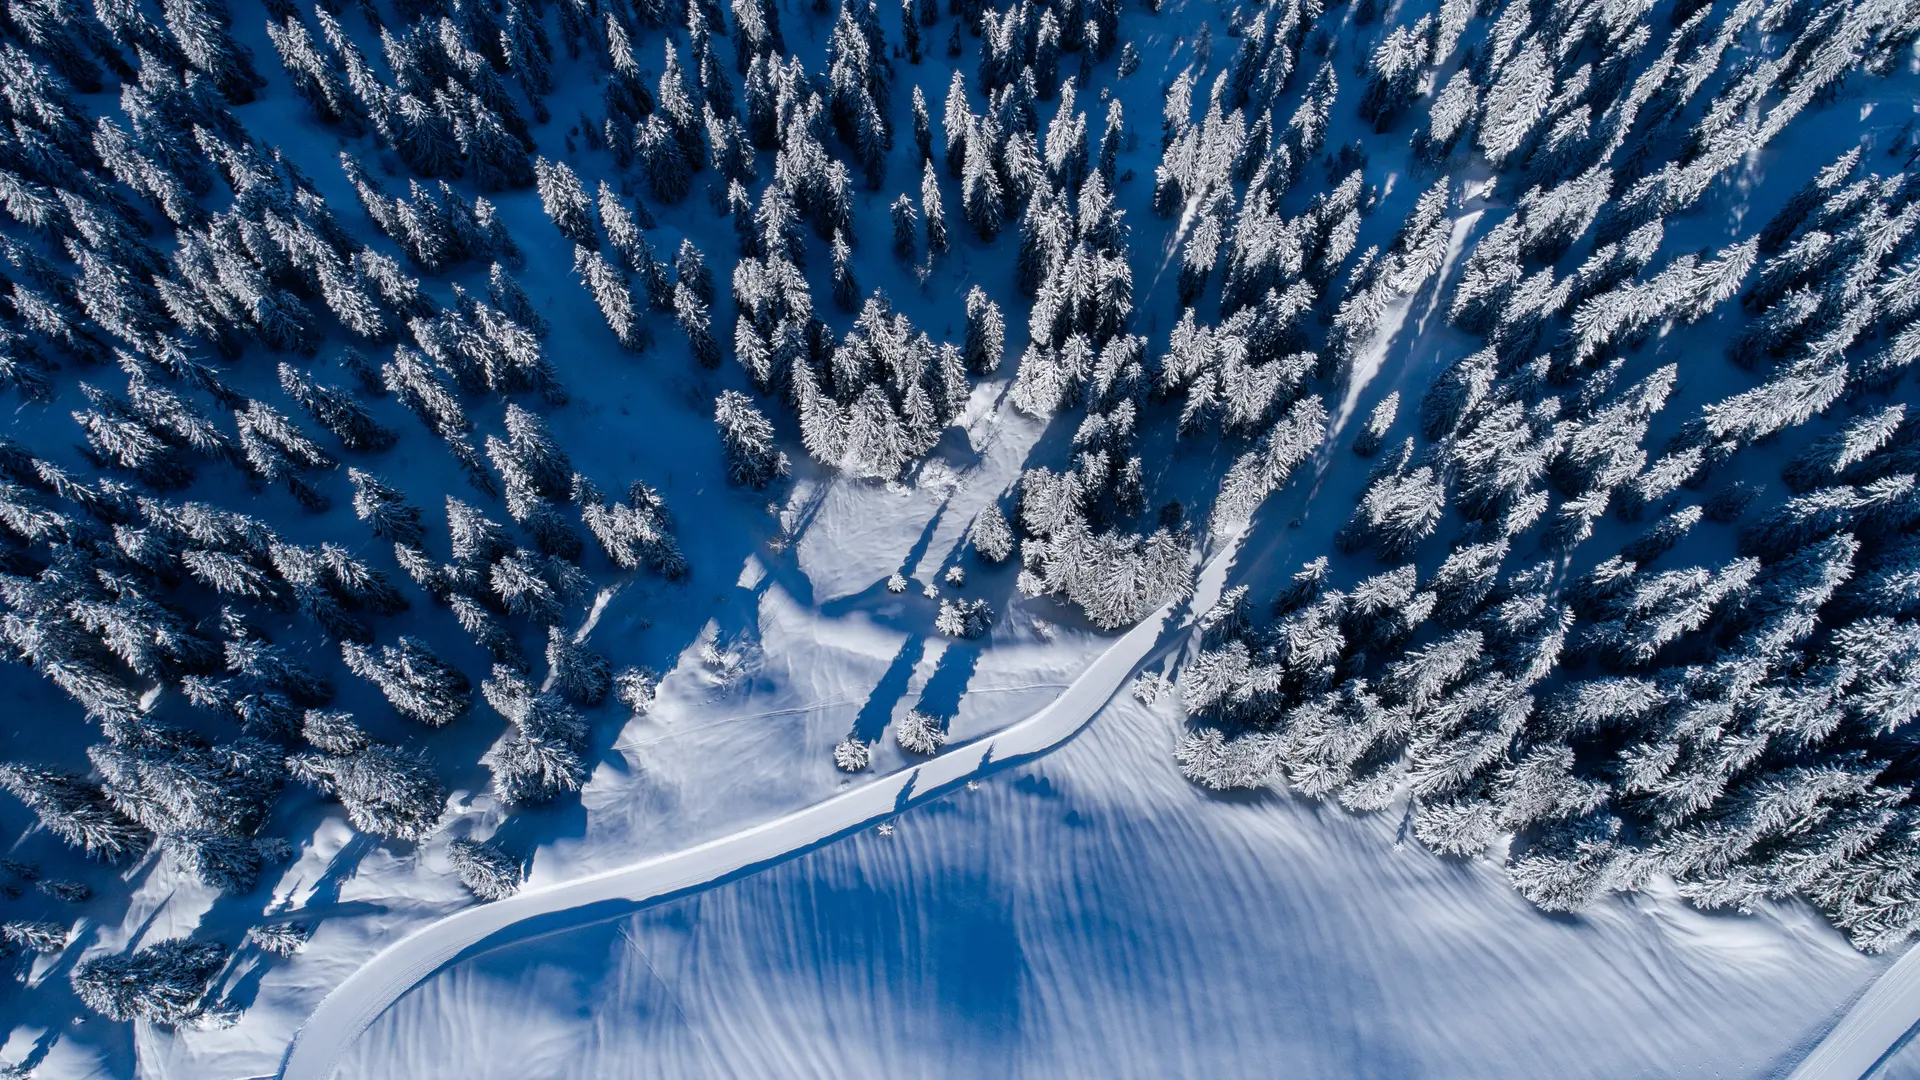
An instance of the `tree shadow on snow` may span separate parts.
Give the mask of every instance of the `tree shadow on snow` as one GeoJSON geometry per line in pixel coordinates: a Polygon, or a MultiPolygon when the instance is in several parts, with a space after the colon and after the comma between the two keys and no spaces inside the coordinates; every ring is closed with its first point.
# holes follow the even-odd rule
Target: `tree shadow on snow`
{"type": "MultiPolygon", "coordinates": [[[[930,623],[933,602],[923,596],[919,588],[910,585],[905,593],[892,594],[886,589],[887,578],[880,578],[864,590],[821,604],[817,609],[823,617],[836,618],[857,611],[866,612],[880,624],[911,632],[930,623]],[[892,615],[873,609],[877,606],[899,607],[899,613],[892,615]]],[[[926,555],[947,508],[947,503],[943,501],[924,526],[919,537],[903,559],[898,571],[904,577],[912,579],[926,555]]]]}
{"type": "Polygon", "coordinates": [[[925,714],[950,721],[957,713],[980,658],[980,648],[969,643],[956,641],[949,643],[941,654],[934,672],[922,690],[916,708],[925,714]]]}
{"type": "Polygon", "coordinates": [[[332,857],[318,878],[299,902],[300,909],[324,914],[337,907],[342,888],[346,880],[351,878],[358,865],[375,846],[375,838],[357,831],[332,857]]]}
{"type": "Polygon", "coordinates": [[[914,670],[925,652],[926,638],[916,634],[906,640],[856,716],[850,736],[866,743],[877,742],[890,720],[894,707],[905,695],[914,670]]]}
{"type": "Polygon", "coordinates": [[[566,794],[545,805],[515,808],[489,839],[511,854],[529,859],[536,849],[562,839],[577,839],[585,836],[588,813],[577,792],[566,794]]]}

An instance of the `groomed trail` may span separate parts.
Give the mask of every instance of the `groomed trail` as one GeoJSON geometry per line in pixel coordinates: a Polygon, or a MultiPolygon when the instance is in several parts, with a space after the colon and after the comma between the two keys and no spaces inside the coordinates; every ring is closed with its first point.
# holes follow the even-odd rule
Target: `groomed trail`
{"type": "Polygon", "coordinates": [[[1872,1073],[1914,1027],[1920,1024],[1920,947],[1911,947],[1856,1000],[1839,1021],[1790,1074],[1789,1080],[1860,1080],[1872,1073]]]}
{"type": "MultiPolygon", "coordinates": [[[[282,1080],[329,1080],[345,1050],[390,1006],[421,981],[452,962],[517,941],[628,914],[638,908],[704,889],[799,855],[837,837],[850,834],[969,781],[1043,755],[1077,733],[1145,662],[1158,655],[1174,611],[1204,612],[1217,601],[1240,543],[1237,534],[1203,565],[1192,599],[1162,607],[1112,644],[1060,696],[1035,713],[990,736],[951,749],[919,765],[853,788],[799,811],[681,851],[458,911],[422,928],[383,950],[328,993],[293,1037],[279,1074],[282,1080]]],[[[1191,623],[1183,619],[1174,634],[1191,623]]]]}

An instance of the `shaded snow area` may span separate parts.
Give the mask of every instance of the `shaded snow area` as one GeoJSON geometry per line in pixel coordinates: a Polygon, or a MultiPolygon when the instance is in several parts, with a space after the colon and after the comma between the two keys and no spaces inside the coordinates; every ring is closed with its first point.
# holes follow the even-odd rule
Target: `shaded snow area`
{"type": "Polygon", "coordinates": [[[1920,1077],[1920,551],[1920,0],[5,0],[0,3],[0,925],[0,1080],[744,1077],[1920,1077]]]}
{"type": "MultiPolygon", "coordinates": [[[[459,957],[498,948],[513,940],[554,935],[569,926],[606,920],[611,913],[690,893],[778,862],[869,825],[889,836],[894,827],[885,819],[963,785],[971,791],[990,773],[1045,754],[1082,729],[1123,684],[1179,646],[1184,637],[1183,602],[1172,602],[1144,620],[1106,649],[1059,695],[1031,715],[985,737],[956,744],[932,760],[796,811],[674,854],[540,888],[436,922],[380,952],[328,995],[299,1031],[280,1075],[291,1080],[332,1076],[349,1045],[418,982],[459,957]]],[[[1203,567],[1192,602],[1203,607],[1217,603],[1237,546],[1232,544],[1203,567]]]]}
{"type": "Polygon", "coordinates": [[[905,814],[890,837],[866,832],[755,876],[588,929],[521,943],[450,967],[422,984],[368,1031],[339,1074],[523,1077],[811,1075],[920,1076],[1762,1076],[1783,1072],[1882,963],[1855,953],[1803,907],[1771,908],[1751,917],[1704,915],[1665,895],[1610,901],[1578,917],[1542,918],[1487,864],[1446,862],[1402,837],[1390,816],[1354,817],[1274,794],[1221,799],[1196,791],[1163,759],[1178,718],[1123,698],[1047,759],[905,814]]]}

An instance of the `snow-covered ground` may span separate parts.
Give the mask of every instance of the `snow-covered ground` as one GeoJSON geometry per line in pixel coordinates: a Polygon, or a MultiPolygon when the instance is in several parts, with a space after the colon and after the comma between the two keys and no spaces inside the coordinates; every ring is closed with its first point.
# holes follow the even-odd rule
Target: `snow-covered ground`
{"type": "Polygon", "coordinates": [[[1178,718],[1121,696],[1055,754],[907,813],[890,836],[865,831],[760,874],[632,915],[460,961],[424,983],[376,1023],[345,1060],[341,1077],[930,1076],[1754,1077],[1784,1074],[1885,961],[1856,954],[1809,909],[1786,904],[1750,917],[1706,915],[1662,894],[1611,900],[1578,917],[1544,917],[1513,892],[1494,865],[1444,861],[1403,836],[1392,816],[1354,817],[1280,794],[1219,798],[1186,784],[1167,758],[1178,718]]]}
{"type": "MultiPolygon", "coordinates": [[[[345,1049],[404,992],[461,955],[498,949],[510,940],[545,937],[576,923],[603,920],[612,912],[695,891],[815,848],[830,839],[901,812],[941,792],[976,783],[990,772],[1046,753],[1077,732],[1134,675],[1168,635],[1176,612],[1190,608],[1184,601],[1148,617],[1108,647],[1059,696],[1032,715],[984,738],[948,746],[934,759],[790,814],[667,856],[537,889],[442,919],[379,953],[330,993],[296,1035],[281,1075],[292,1080],[324,1080],[334,1074],[345,1049]]],[[[1236,547],[1231,545],[1215,556],[1201,576],[1191,607],[1203,611],[1217,601],[1236,547]]]]}
{"type": "Polygon", "coordinates": [[[1920,1067],[1920,1061],[1902,1059],[1905,1045],[1920,1018],[1920,951],[1909,949],[1894,963],[1853,1003],[1842,1018],[1794,1069],[1791,1080],[1851,1080],[1865,1076],[1888,1077],[1907,1075],[1920,1067]]]}
{"type": "MultiPolygon", "coordinates": [[[[1162,633],[1155,619],[1120,637],[1093,633],[1062,606],[1016,599],[1013,570],[967,561],[966,596],[988,598],[1000,616],[984,643],[935,636],[925,586],[956,561],[967,524],[1034,463],[1059,464],[1074,417],[1048,426],[1016,413],[1005,398],[1028,307],[1011,290],[1012,232],[990,248],[968,238],[923,282],[890,261],[886,204],[908,178],[908,81],[922,85],[937,115],[950,69],[971,73],[975,56],[946,59],[944,13],[920,68],[900,64],[893,111],[900,136],[886,189],[856,194],[861,278],[938,339],[955,339],[971,283],[1000,296],[1012,326],[1006,369],[981,385],[928,464],[897,486],[844,481],[805,461],[786,414],[772,405],[799,476],[769,496],[728,488],[710,418],[715,390],[745,385],[737,366],[701,374],[669,320],[653,317],[660,347],[638,359],[618,353],[571,268],[572,252],[527,190],[494,198],[529,260],[521,279],[556,330],[546,345],[574,399],[546,419],[577,467],[610,491],[642,478],[664,492],[695,574],[684,586],[638,575],[605,581],[604,603],[569,615],[613,661],[663,668],[660,698],[645,717],[595,713],[591,780],[576,800],[510,815],[492,801],[479,757],[504,726],[486,710],[431,735],[396,719],[367,684],[343,678],[341,702],[380,736],[428,748],[453,788],[443,835],[491,836],[531,861],[524,894],[479,907],[451,875],[442,844],[382,844],[348,828],[338,806],[290,789],[267,831],[293,841],[297,855],[246,896],[217,896],[153,858],[128,868],[86,870],[99,883],[68,954],[36,961],[25,983],[0,990],[0,1063],[35,1058],[38,1078],[201,1077],[323,1076],[331,1060],[349,1077],[881,1076],[1775,1076],[1800,1063],[1859,1076],[1920,1016],[1902,964],[1856,954],[1814,911],[1792,902],[1747,915],[1703,915],[1660,887],[1571,917],[1542,915],[1510,889],[1496,859],[1442,860],[1412,840],[1398,814],[1353,816],[1279,792],[1214,796],[1181,779],[1169,756],[1183,723],[1175,701],[1105,700],[1162,633]],[[78,960],[189,932],[230,937],[265,916],[311,919],[314,939],[288,961],[244,951],[219,989],[246,1010],[231,1029],[171,1031],[80,1016],[63,985],[78,960]],[[891,719],[921,704],[954,717],[947,755],[919,765],[884,736],[891,719]],[[875,741],[873,773],[847,778],[827,752],[850,732],[875,741]],[[867,828],[918,795],[887,835],[867,828]],[[881,584],[896,569],[914,580],[901,596],[881,584]],[[1866,1012],[1882,993],[1908,1012],[1866,1012]]],[[[1173,275],[1137,269],[1176,256],[1181,227],[1149,212],[1160,87],[1193,59],[1200,20],[1229,54],[1224,9],[1176,0],[1155,17],[1130,5],[1126,33],[1145,61],[1128,83],[1101,68],[1095,87],[1120,95],[1138,142],[1120,157],[1139,288],[1135,329],[1159,352],[1175,315],[1173,275]]],[[[1913,110],[1910,76],[1798,124],[1670,234],[1669,253],[1749,233],[1839,140],[1894,132],[1913,110]]],[[[1231,581],[1266,587],[1327,547],[1367,475],[1342,444],[1329,448],[1263,511],[1231,581]]],[[[1397,306],[1334,404],[1337,432],[1394,389],[1412,406],[1436,367],[1468,351],[1469,339],[1437,319],[1438,285],[1397,306]]],[[[340,213],[363,225],[333,156],[341,146],[290,93],[251,10],[237,21],[273,88],[237,115],[287,148],[340,213]]],[[[77,725],[77,709],[24,669],[6,671],[5,754],[85,768],[81,742],[50,736],[45,716],[77,725]]],[[[1386,242],[1426,182],[1403,158],[1407,126],[1379,136],[1358,124],[1348,89],[1328,145],[1361,139],[1382,195],[1362,243],[1386,242]]],[[[376,466],[430,507],[441,492],[472,495],[437,441],[391,399],[372,406],[403,438],[376,466]]],[[[1662,424],[1672,428],[1726,390],[1725,327],[1708,324],[1646,347],[1628,373],[1700,350],[1662,424]]],[[[1163,423],[1144,433],[1151,496],[1202,505],[1232,446],[1173,444],[1163,423]]],[[[287,498],[213,471],[195,493],[384,558],[348,513],[292,518],[287,498]]],[[[732,252],[732,226],[694,195],[649,236],[662,255],[690,236],[713,258],[732,252]]],[[[477,679],[483,656],[421,598],[391,632],[424,633],[477,679]]],[[[1442,282],[1503,205],[1469,195],[1458,189],[1442,282]]],[[[557,158],[571,113],[598,108],[598,85],[564,85],[536,138],[557,158]]],[[[817,67],[831,22],[791,6],[788,44],[817,67]]],[[[0,836],[39,857],[54,848],[12,801],[0,800],[0,836]]],[[[276,396],[271,366],[255,356],[229,373],[242,392],[276,396]]],[[[39,443],[65,416],[26,406],[8,431],[39,443]]],[[[440,303],[484,277],[468,266],[425,282],[440,303]]],[[[565,154],[589,182],[614,172],[605,154],[565,154]]],[[[1920,1075],[1912,1047],[1886,1057],[1877,1076],[1920,1075]]],[[[1641,527],[1607,521],[1588,552],[1608,551],[1641,527]]],[[[1344,51],[1365,37],[1341,11],[1333,29],[1344,51]]],[[[497,429],[501,404],[469,403],[483,430],[497,429]]],[[[827,311],[821,244],[814,244],[815,293],[827,311]]],[[[723,341],[734,313],[724,299],[713,314],[723,341]]]]}

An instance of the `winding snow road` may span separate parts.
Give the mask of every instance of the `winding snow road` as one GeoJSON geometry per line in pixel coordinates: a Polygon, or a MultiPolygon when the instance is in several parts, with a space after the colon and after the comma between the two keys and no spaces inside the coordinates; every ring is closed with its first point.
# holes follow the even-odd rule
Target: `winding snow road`
{"type": "Polygon", "coordinates": [[[1203,613],[1218,599],[1238,545],[1237,536],[1204,564],[1191,604],[1164,606],[1117,640],[1053,701],[1034,714],[976,742],[958,746],[926,762],[857,787],[796,812],[675,853],[461,910],[419,929],[380,952],[324,997],[290,1044],[280,1074],[283,1080],[329,1080],[343,1053],[389,1007],[414,986],[450,963],[523,939],[625,915],[637,909],[750,873],[861,829],[977,777],[1045,754],[1079,731],[1156,649],[1176,608],[1203,613]]]}
{"type": "Polygon", "coordinates": [[[1858,1080],[1869,1075],[1917,1024],[1916,1017],[1920,1017],[1920,947],[1911,947],[1868,988],[1840,1020],[1791,1073],[1789,1080],[1858,1080]]]}

